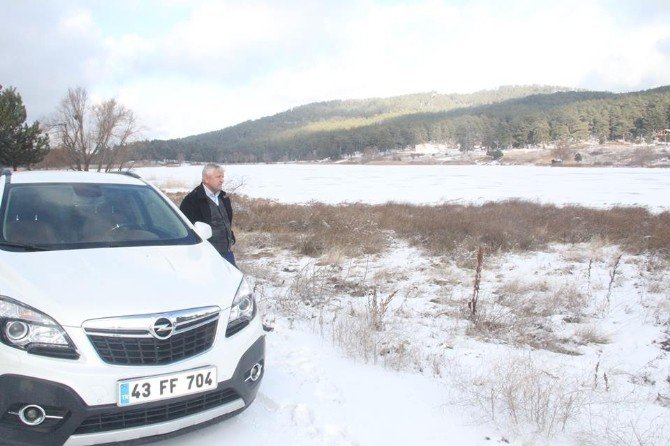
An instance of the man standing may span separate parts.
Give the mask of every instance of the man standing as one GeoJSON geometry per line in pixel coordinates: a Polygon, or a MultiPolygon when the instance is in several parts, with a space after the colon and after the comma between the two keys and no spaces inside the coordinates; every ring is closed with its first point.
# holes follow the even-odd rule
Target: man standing
{"type": "Polygon", "coordinates": [[[235,242],[234,234],[232,230],[233,212],[230,199],[222,189],[224,178],[224,171],[222,167],[216,164],[206,164],[202,172],[202,183],[198,186],[185,197],[180,205],[180,209],[192,223],[199,221],[209,224],[212,228],[212,237],[208,240],[227,261],[236,266],[232,247],[235,242]]]}

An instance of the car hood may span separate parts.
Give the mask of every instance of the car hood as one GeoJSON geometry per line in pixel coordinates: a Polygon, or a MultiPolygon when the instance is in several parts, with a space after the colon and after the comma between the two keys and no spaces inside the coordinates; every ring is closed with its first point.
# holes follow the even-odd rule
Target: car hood
{"type": "Polygon", "coordinates": [[[207,242],[194,245],[85,249],[35,252],[1,252],[0,257],[0,294],[10,297],[49,315],[63,326],[79,326],[86,320],[108,317],[154,313],[207,306],[218,306],[222,309],[229,308],[242,278],[241,272],[225,261],[207,242]]]}

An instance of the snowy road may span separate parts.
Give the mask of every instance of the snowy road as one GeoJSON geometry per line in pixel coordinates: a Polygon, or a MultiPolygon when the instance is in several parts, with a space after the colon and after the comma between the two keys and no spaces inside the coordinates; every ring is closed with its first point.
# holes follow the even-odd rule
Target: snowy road
{"type": "Polygon", "coordinates": [[[437,381],[414,374],[394,372],[378,367],[356,363],[343,357],[328,343],[312,333],[279,326],[267,336],[267,372],[256,400],[249,409],[238,416],[201,430],[158,443],[164,446],[201,446],[221,444],[229,441],[239,445],[265,444],[284,445],[396,445],[428,444],[492,445],[482,432],[458,414],[458,408],[445,404],[448,391],[437,381]]]}

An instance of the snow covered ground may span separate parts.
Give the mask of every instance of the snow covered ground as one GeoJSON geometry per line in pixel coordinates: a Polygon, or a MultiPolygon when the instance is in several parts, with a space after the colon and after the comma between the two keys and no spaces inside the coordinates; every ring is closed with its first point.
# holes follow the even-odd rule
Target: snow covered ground
{"type": "MultiPolygon", "coordinates": [[[[267,369],[257,400],[248,410],[233,419],[159,444],[206,446],[229,441],[244,445],[267,441],[277,445],[391,445],[424,444],[487,445],[670,445],[670,261],[648,253],[632,255],[599,240],[577,245],[554,245],[542,252],[490,254],[484,258],[476,317],[471,317],[466,303],[473,297],[474,267],[472,252],[433,257],[397,239],[386,252],[350,259],[335,253],[316,259],[269,248],[243,233],[238,238],[239,267],[252,278],[266,321],[275,328],[267,334],[267,369]]],[[[229,166],[226,178],[234,183],[245,176],[241,193],[286,201],[403,201],[432,202],[441,188],[428,186],[460,173],[464,202],[518,197],[528,187],[537,200],[566,204],[558,198],[599,207],[632,200],[659,212],[669,205],[661,190],[667,190],[670,172],[658,170],[534,168],[527,170],[470,170],[421,171],[405,177],[402,189],[394,187],[403,168],[356,166],[229,166]],[[404,201],[392,195],[408,189],[404,201]],[[352,198],[342,194],[350,190],[361,190],[352,198]]],[[[187,190],[197,183],[200,167],[137,169],[141,175],[162,187],[187,190]]]]}
{"type": "Polygon", "coordinates": [[[286,445],[382,445],[425,443],[423,444],[446,444],[452,441],[467,445],[489,444],[474,426],[469,426],[455,408],[446,405],[442,383],[415,373],[400,373],[346,359],[329,343],[311,332],[279,324],[268,337],[267,372],[256,400],[252,406],[240,416],[185,436],[160,443],[166,445],[215,445],[229,443],[244,445],[263,444],[286,445]]]}

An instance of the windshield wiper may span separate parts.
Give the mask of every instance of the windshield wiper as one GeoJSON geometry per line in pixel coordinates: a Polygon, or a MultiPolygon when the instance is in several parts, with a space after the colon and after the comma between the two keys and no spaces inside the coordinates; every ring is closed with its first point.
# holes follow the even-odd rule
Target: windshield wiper
{"type": "Polygon", "coordinates": [[[24,249],[26,251],[47,251],[51,249],[39,246],[31,244],[27,244],[12,242],[4,241],[0,241],[0,247],[8,247],[24,249]]]}

